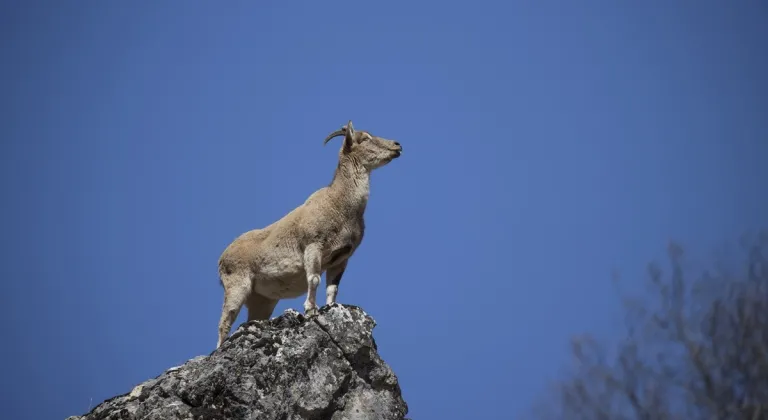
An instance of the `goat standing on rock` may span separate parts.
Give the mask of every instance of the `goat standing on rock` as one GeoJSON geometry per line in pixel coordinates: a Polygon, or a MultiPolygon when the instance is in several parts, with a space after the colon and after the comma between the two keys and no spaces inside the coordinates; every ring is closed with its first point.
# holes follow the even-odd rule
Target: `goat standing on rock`
{"type": "Polygon", "coordinates": [[[221,283],[224,289],[224,300],[218,331],[217,349],[224,342],[243,304],[248,307],[248,320],[269,319],[279,299],[295,298],[308,293],[303,305],[306,316],[317,314],[316,293],[322,274],[326,270],[326,305],[335,302],[339,284],[349,259],[362,241],[364,232],[364,214],[369,196],[370,175],[373,170],[383,166],[401,155],[402,148],[398,142],[371,135],[365,131],[355,131],[350,120],[347,125],[325,137],[324,144],[334,137],[344,136],[343,144],[339,153],[339,161],[331,184],[316,191],[302,204],[277,221],[266,227],[249,231],[236,238],[224,251],[219,260],[218,269],[221,283]]]}

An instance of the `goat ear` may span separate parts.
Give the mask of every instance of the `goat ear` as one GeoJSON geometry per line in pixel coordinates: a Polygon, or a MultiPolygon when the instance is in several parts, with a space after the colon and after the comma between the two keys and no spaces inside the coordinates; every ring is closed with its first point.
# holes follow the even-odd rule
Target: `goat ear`
{"type": "Polygon", "coordinates": [[[351,120],[350,119],[345,127],[344,150],[346,152],[351,151],[355,136],[355,131],[351,120]]]}
{"type": "Polygon", "coordinates": [[[354,129],[350,120],[346,126],[343,126],[339,129],[328,135],[324,140],[323,144],[326,144],[332,139],[339,136],[344,136],[344,146],[346,149],[349,140],[354,138],[354,129]]]}

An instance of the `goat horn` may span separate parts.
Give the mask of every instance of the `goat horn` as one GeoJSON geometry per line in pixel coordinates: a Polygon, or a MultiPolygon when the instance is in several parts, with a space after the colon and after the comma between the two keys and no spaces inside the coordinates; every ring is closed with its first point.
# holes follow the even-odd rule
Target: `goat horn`
{"type": "Polygon", "coordinates": [[[344,136],[346,133],[346,126],[340,129],[335,131],[326,137],[324,141],[324,146],[331,139],[336,137],[339,136],[344,136]]]}

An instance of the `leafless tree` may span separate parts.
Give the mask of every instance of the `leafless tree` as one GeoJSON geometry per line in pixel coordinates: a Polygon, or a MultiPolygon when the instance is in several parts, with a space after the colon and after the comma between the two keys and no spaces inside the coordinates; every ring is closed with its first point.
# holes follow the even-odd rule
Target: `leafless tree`
{"type": "Polygon", "coordinates": [[[688,276],[683,251],[678,244],[670,244],[668,251],[669,265],[666,271],[654,264],[648,265],[652,299],[624,299],[627,333],[615,346],[604,346],[588,335],[572,340],[574,367],[534,409],[536,419],[644,419],[651,420],[768,419],[768,230],[741,240],[734,267],[718,258],[701,274],[688,276]]]}

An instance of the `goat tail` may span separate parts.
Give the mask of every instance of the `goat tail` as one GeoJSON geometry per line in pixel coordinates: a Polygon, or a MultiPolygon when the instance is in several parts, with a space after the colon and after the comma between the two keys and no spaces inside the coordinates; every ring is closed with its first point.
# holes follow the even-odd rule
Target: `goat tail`
{"type": "Polygon", "coordinates": [[[222,278],[224,274],[225,270],[223,258],[218,261],[218,268],[217,272],[219,280],[220,287],[224,287],[223,281],[222,278]]]}

